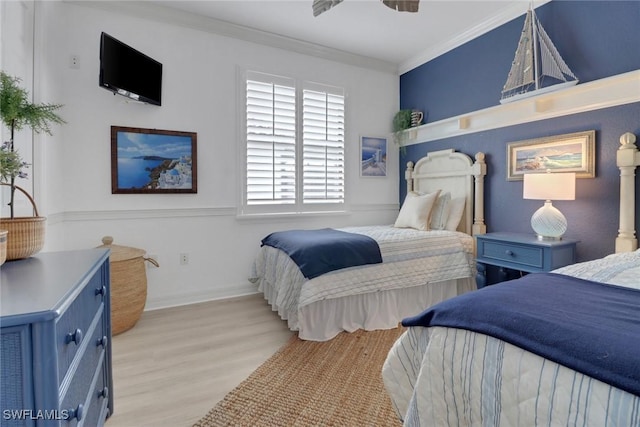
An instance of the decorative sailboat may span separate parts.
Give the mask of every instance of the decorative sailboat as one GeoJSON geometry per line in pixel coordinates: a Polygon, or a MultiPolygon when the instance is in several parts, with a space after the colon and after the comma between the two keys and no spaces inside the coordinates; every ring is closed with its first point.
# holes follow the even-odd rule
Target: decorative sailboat
{"type": "Polygon", "coordinates": [[[572,86],[578,83],[578,79],[569,68],[562,58],[544,29],[538,20],[531,6],[527,12],[524,25],[512,65],[506,82],[503,88],[500,103],[506,103],[572,86]]]}

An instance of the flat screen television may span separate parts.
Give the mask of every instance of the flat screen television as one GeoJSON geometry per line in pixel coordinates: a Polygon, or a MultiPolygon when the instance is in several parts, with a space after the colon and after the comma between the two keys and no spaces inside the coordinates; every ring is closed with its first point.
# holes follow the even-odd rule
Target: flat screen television
{"type": "Polygon", "coordinates": [[[146,55],[107,34],[102,31],[100,45],[100,62],[99,85],[115,93],[135,100],[160,106],[162,91],[162,64],[146,55]]]}

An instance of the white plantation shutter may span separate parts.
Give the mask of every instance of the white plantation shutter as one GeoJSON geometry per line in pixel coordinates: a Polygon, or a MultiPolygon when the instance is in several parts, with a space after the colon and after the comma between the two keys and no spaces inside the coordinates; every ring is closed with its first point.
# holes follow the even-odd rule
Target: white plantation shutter
{"type": "Polygon", "coordinates": [[[343,203],[345,179],[344,172],[344,95],[340,93],[331,93],[322,89],[316,90],[307,89],[303,90],[303,203],[343,203]]]}
{"type": "Polygon", "coordinates": [[[246,155],[246,204],[293,204],[296,199],[296,108],[295,89],[293,81],[257,73],[249,73],[246,84],[246,136],[247,140],[246,155]]]}
{"type": "Polygon", "coordinates": [[[246,71],[246,177],[242,212],[251,213],[303,212],[335,210],[334,205],[345,202],[344,89],[305,82],[303,90],[297,89],[294,79],[246,71]]]}

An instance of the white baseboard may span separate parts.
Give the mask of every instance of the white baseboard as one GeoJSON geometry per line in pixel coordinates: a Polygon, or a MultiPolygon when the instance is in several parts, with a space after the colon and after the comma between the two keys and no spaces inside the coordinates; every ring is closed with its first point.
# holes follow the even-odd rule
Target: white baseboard
{"type": "Polygon", "coordinates": [[[148,298],[144,310],[149,311],[186,305],[221,299],[225,299],[258,293],[257,287],[250,283],[242,284],[213,289],[209,291],[203,292],[185,293],[177,294],[155,298],[148,298]]]}

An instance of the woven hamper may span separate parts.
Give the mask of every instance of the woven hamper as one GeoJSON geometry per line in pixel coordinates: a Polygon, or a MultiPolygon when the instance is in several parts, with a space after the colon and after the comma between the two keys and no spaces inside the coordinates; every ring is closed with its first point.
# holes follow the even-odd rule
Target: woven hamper
{"type": "Polygon", "coordinates": [[[138,321],[144,309],[147,295],[147,281],[144,261],[149,261],[158,267],[157,261],[145,257],[146,252],[140,249],[112,244],[113,238],[106,235],[102,240],[103,244],[100,248],[107,248],[111,250],[110,257],[111,293],[111,311],[112,335],[116,335],[132,328],[138,321]]]}

